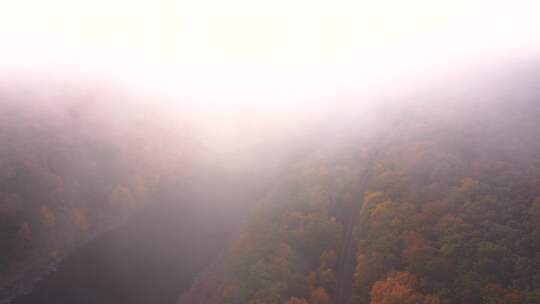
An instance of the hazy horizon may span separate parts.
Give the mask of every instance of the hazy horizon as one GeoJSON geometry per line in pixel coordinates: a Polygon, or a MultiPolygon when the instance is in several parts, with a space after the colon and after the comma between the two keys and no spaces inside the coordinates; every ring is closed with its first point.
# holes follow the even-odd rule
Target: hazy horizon
{"type": "Polygon", "coordinates": [[[365,92],[402,89],[420,82],[476,67],[535,55],[540,52],[540,24],[535,13],[540,7],[533,1],[462,1],[440,2],[417,0],[402,3],[391,1],[274,1],[267,3],[240,0],[228,1],[174,1],[170,0],[148,1],[40,1],[26,0],[5,3],[0,6],[0,71],[6,76],[20,74],[36,77],[112,83],[151,94],[163,94],[182,103],[191,103],[203,107],[243,107],[251,109],[273,105],[303,105],[340,98],[356,98],[365,92]]]}

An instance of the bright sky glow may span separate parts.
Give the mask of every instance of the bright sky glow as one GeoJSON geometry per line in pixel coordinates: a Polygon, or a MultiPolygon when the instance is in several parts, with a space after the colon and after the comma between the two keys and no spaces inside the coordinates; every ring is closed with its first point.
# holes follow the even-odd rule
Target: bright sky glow
{"type": "Polygon", "coordinates": [[[379,0],[279,0],[265,1],[243,0],[188,0],[184,1],[162,0],[18,0],[0,2],[0,68],[8,69],[77,71],[81,73],[94,73],[134,84],[174,91],[189,100],[219,102],[286,102],[306,100],[317,97],[332,96],[370,86],[383,86],[419,75],[429,70],[451,67],[481,58],[502,56],[540,50],[540,5],[536,1],[420,0],[399,1],[379,0]]]}

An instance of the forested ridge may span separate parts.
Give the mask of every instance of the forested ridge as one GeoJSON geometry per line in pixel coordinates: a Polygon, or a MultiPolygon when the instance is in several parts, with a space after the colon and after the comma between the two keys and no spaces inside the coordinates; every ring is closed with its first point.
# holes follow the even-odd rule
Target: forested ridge
{"type": "MultiPolygon", "coordinates": [[[[405,94],[385,97],[371,105],[354,101],[337,103],[335,108],[308,123],[288,122],[286,127],[243,125],[246,134],[227,137],[218,123],[209,128],[223,144],[225,152],[212,151],[200,134],[195,132],[188,117],[167,107],[153,108],[121,94],[101,90],[84,94],[79,90],[31,90],[24,87],[1,87],[0,137],[0,303],[26,291],[76,249],[96,237],[135,218],[122,235],[105,242],[131,242],[114,246],[128,248],[113,258],[123,260],[122,253],[144,245],[144,257],[155,262],[133,272],[138,262],[125,263],[122,275],[141,274],[136,280],[122,278],[123,295],[92,297],[104,301],[150,302],[153,294],[166,291],[160,299],[163,303],[178,296],[181,304],[532,304],[540,303],[540,86],[531,68],[494,73],[482,81],[467,79],[405,94]],[[173,284],[140,293],[148,298],[129,293],[130,282],[142,289],[157,282],[148,282],[145,276],[169,275],[168,262],[184,263],[174,275],[183,279],[176,293],[173,284]],[[152,226],[166,217],[170,223],[145,230],[141,226],[152,226]],[[158,239],[164,248],[153,248],[151,242],[158,239]],[[51,100],[63,100],[62,106],[52,106],[51,100]]],[[[40,293],[21,302],[33,303],[40,293]]]]}
{"type": "Polygon", "coordinates": [[[414,110],[410,120],[403,120],[394,134],[389,134],[389,143],[379,156],[376,171],[363,201],[364,210],[357,226],[358,250],[355,277],[356,290],[353,302],[362,303],[539,303],[539,253],[536,211],[538,207],[540,184],[538,132],[538,94],[524,86],[515,86],[511,94],[503,89],[498,89],[495,99],[455,108],[449,107],[435,111],[424,107],[414,110]],[[463,110],[474,109],[466,114],[463,110]]]}
{"type": "MultiPolygon", "coordinates": [[[[32,295],[19,300],[23,302],[47,301],[42,295],[55,297],[56,301],[71,301],[81,294],[100,293],[87,299],[113,303],[117,301],[143,302],[157,292],[161,292],[156,303],[175,296],[174,288],[159,287],[145,289],[146,278],[128,278],[148,270],[150,275],[180,280],[164,284],[172,287],[179,283],[177,294],[190,285],[194,272],[199,270],[205,258],[210,260],[217,255],[231,235],[250,216],[255,205],[247,197],[259,197],[273,182],[273,178],[290,160],[302,157],[311,137],[297,131],[287,133],[286,138],[281,132],[264,132],[264,142],[254,137],[244,141],[235,138],[234,127],[227,116],[212,115],[217,121],[203,126],[194,113],[166,102],[149,99],[103,85],[81,87],[70,82],[49,81],[43,84],[23,81],[0,82],[0,303],[7,303],[30,292],[42,280],[47,281],[32,295]],[[261,151],[272,152],[264,162],[253,163],[254,155],[262,155],[261,151]],[[77,266],[75,260],[101,264],[77,266]],[[140,284],[140,293],[129,293],[135,284],[140,284]],[[74,287],[71,291],[62,292],[62,285],[74,287]],[[134,254],[129,250],[137,246],[145,246],[134,254]],[[178,261],[178,265],[167,269],[164,265],[178,261]],[[59,272],[56,267],[65,261],[66,265],[59,272]],[[277,148],[284,145],[289,148],[284,151],[277,148]],[[78,273],[87,267],[88,274],[78,273]],[[162,243],[166,248],[154,248],[162,243]]],[[[260,125],[252,123],[249,131],[260,135],[260,125]]]]}
{"type": "Polygon", "coordinates": [[[214,272],[207,273],[179,303],[274,303],[303,304],[356,303],[360,304],[445,303],[540,303],[540,236],[538,211],[540,204],[540,160],[538,84],[534,77],[523,78],[504,75],[486,87],[475,88],[474,83],[464,89],[448,88],[408,96],[413,102],[391,103],[373,115],[375,123],[368,131],[360,130],[343,145],[327,140],[281,177],[280,182],[263,201],[256,217],[231,247],[214,272]],[[343,279],[342,265],[347,265],[347,224],[354,218],[353,246],[355,251],[353,277],[343,279]],[[349,294],[347,283],[354,286],[349,294]]]}

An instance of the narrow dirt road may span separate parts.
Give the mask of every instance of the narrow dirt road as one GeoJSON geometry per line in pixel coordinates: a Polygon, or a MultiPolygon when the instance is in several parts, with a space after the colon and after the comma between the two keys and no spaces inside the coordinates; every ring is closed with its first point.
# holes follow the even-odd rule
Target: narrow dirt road
{"type": "Polygon", "coordinates": [[[350,218],[347,223],[345,233],[341,255],[339,260],[336,284],[336,293],[335,304],[349,304],[352,295],[353,279],[355,266],[356,244],[353,235],[354,225],[358,216],[360,203],[355,205],[350,214],[350,218]]]}
{"type": "Polygon", "coordinates": [[[358,194],[359,196],[351,206],[346,220],[344,224],[345,227],[342,248],[338,262],[336,282],[336,290],[334,302],[336,304],[350,304],[353,291],[354,273],[356,266],[356,257],[357,245],[353,236],[354,228],[357,223],[360,216],[363,211],[363,199],[366,189],[367,183],[372,174],[378,149],[373,149],[369,154],[364,171],[360,177],[358,185],[358,194]]]}

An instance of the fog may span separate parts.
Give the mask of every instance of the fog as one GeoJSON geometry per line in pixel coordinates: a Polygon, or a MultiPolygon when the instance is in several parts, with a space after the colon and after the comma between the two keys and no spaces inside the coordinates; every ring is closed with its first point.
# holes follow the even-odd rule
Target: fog
{"type": "MultiPolygon", "coordinates": [[[[90,2],[57,0],[44,2],[27,0],[2,4],[0,34],[0,77],[6,86],[16,83],[23,86],[53,87],[56,93],[64,85],[82,95],[101,90],[116,90],[128,95],[127,100],[145,103],[157,111],[182,114],[181,120],[191,120],[204,135],[203,143],[219,150],[239,149],[233,145],[247,141],[253,141],[267,133],[284,133],[347,110],[350,106],[364,109],[376,107],[386,99],[422,88],[431,83],[443,83],[452,77],[462,77],[471,72],[479,78],[481,69],[489,70],[521,59],[533,58],[540,49],[540,23],[536,19],[537,4],[533,1],[510,2],[460,1],[434,3],[418,0],[401,3],[390,1],[279,1],[267,4],[244,1],[94,1],[90,2]]],[[[63,101],[44,97],[43,104],[60,108],[63,101]]]]}
{"type": "MultiPolygon", "coordinates": [[[[111,1],[25,0],[0,3],[0,303],[285,303],[327,303],[319,297],[343,304],[367,295],[358,278],[360,250],[369,250],[364,233],[378,234],[364,223],[364,195],[375,192],[388,196],[384,203],[405,200],[440,204],[459,200],[470,187],[496,188],[485,201],[519,188],[515,208],[539,194],[536,187],[538,91],[540,28],[535,1],[404,1],[274,1],[267,3],[239,0],[227,1],[115,0],[111,1]],[[318,243],[316,235],[294,233],[312,225],[331,240],[318,243]],[[258,275],[262,279],[248,292],[249,281],[258,275]],[[334,254],[334,267],[327,261],[334,254]]],[[[401,262],[377,277],[378,283],[393,271],[410,271],[401,262]]],[[[513,290],[532,290],[537,287],[513,283],[513,290]]],[[[518,231],[523,218],[504,223],[518,231]]],[[[464,295],[461,303],[479,303],[473,296],[464,295]]],[[[421,292],[435,292],[439,286],[422,287],[421,292]]],[[[529,260],[526,250],[511,248],[529,260]]],[[[444,212],[458,215],[457,207],[444,212]]],[[[495,282],[506,286],[510,279],[495,282]]]]}
{"type": "Polygon", "coordinates": [[[534,1],[521,1],[517,4],[509,1],[471,1],[433,2],[417,0],[399,4],[393,1],[275,1],[270,4],[245,1],[95,1],[89,2],[56,0],[47,2],[27,0],[2,4],[0,34],[2,45],[0,64],[3,70],[25,70],[30,73],[40,72],[43,77],[80,77],[91,75],[100,79],[123,82],[138,88],[158,89],[179,96],[178,100],[215,105],[267,106],[271,104],[310,103],[322,99],[333,99],[343,94],[353,94],[359,89],[377,88],[387,90],[389,85],[398,87],[401,82],[414,81],[445,69],[452,69],[483,60],[493,60],[518,54],[537,52],[539,45],[537,37],[540,27],[535,14],[538,8],[534,1]]]}

